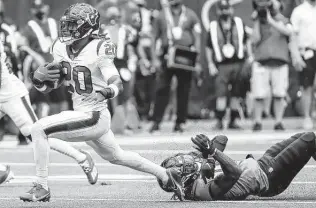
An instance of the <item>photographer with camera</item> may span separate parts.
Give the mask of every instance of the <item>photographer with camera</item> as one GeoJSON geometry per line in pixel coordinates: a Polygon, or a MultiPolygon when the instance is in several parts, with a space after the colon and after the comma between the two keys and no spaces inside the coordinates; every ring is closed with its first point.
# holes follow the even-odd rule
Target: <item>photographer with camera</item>
{"type": "Polygon", "coordinates": [[[254,46],[254,55],[255,61],[252,68],[251,89],[255,98],[255,104],[254,115],[255,123],[253,127],[253,131],[260,131],[262,128],[262,114],[264,106],[264,99],[268,97],[271,92],[273,97],[273,105],[275,120],[274,130],[284,130],[282,122],[285,106],[285,96],[286,98],[289,82],[289,64],[290,60],[288,44],[288,40],[292,33],[292,27],[288,19],[283,16],[280,12],[282,9],[282,3],[277,0],[253,0],[253,4],[255,10],[253,14],[254,24],[253,33],[251,38],[254,46]]]}

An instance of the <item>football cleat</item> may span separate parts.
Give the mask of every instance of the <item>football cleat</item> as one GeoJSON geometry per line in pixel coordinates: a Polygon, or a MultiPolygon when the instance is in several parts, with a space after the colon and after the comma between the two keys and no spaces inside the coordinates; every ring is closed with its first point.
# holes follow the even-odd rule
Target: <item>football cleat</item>
{"type": "Polygon", "coordinates": [[[14,178],[14,174],[13,173],[10,169],[10,166],[6,165],[8,166],[5,166],[5,170],[0,170],[0,184],[2,184],[8,182],[14,178]]]}
{"type": "Polygon", "coordinates": [[[50,191],[49,189],[47,190],[42,187],[42,185],[35,183],[33,183],[33,187],[27,192],[24,194],[20,196],[20,200],[21,200],[25,202],[49,202],[50,200],[51,194],[50,196],[50,191]]]}
{"type": "Polygon", "coordinates": [[[180,201],[184,201],[184,196],[185,196],[182,183],[182,179],[178,171],[174,168],[169,168],[171,169],[167,169],[167,173],[169,177],[169,182],[168,180],[167,186],[171,186],[174,193],[172,199],[176,200],[179,199],[180,201]]]}
{"type": "Polygon", "coordinates": [[[87,177],[90,184],[93,185],[97,182],[98,178],[98,171],[96,167],[92,157],[89,152],[83,151],[85,150],[81,150],[79,151],[86,155],[86,159],[83,161],[79,163],[79,164],[83,170],[87,177]]]}

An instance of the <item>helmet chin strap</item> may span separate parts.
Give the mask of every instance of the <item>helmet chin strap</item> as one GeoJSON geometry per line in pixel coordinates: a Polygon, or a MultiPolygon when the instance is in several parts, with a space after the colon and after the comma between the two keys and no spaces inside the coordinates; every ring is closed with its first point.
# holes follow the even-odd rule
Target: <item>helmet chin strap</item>
{"type": "Polygon", "coordinates": [[[73,39],[66,41],[63,42],[67,45],[71,45],[75,42],[83,39],[92,34],[93,30],[91,28],[84,36],[78,39],[73,39]]]}

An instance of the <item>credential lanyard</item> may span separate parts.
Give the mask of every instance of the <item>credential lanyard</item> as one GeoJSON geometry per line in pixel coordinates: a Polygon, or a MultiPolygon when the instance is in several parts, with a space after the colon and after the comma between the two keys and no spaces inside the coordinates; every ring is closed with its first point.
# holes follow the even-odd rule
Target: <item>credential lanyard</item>
{"type": "Polygon", "coordinates": [[[166,10],[167,29],[167,36],[169,41],[169,45],[173,45],[173,41],[174,37],[172,32],[173,28],[179,27],[177,28],[182,28],[184,23],[186,19],[185,13],[186,15],[186,10],[185,6],[182,6],[181,14],[180,15],[178,25],[175,24],[174,18],[171,10],[169,6],[166,10]]]}

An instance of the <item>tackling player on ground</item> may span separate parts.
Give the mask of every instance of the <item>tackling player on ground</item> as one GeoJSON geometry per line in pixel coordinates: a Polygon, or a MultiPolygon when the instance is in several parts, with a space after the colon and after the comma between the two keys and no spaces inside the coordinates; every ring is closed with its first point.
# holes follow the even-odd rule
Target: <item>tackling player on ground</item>
{"type": "MultiPolygon", "coordinates": [[[[198,135],[191,139],[196,146],[196,149],[202,153],[198,159],[203,160],[202,154],[206,158],[214,158],[220,165],[222,170],[221,174],[217,175],[214,179],[210,176],[208,180],[203,180],[205,175],[211,176],[214,175],[214,168],[203,171],[193,170],[189,176],[186,172],[182,171],[182,177],[187,181],[184,185],[185,198],[189,200],[200,200],[204,201],[221,200],[241,200],[246,199],[249,195],[264,197],[270,197],[275,196],[283,192],[290,184],[294,178],[299,172],[308,162],[310,158],[315,156],[316,151],[315,142],[316,137],[313,132],[299,133],[270,147],[260,159],[256,160],[249,154],[244,160],[238,162],[234,161],[215,146],[213,141],[219,139],[217,137],[211,141],[206,135],[198,135]],[[195,178],[191,177],[195,174],[195,178]]],[[[174,167],[175,162],[171,163],[169,158],[165,160],[164,167],[174,167]]],[[[208,162],[210,165],[215,163],[208,162]]],[[[180,170],[186,170],[185,167],[180,170]]]]}
{"type": "MultiPolygon", "coordinates": [[[[5,62],[6,56],[2,42],[0,40],[0,118],[7,114],[10,117],[19,129],[23,135],[32,141],[31,135],[31,131],[32,125],[38,120],[31,106],[28,91],[23,82],[16,77],[8,68],[5,62]]],[[[67,143],[56,139],[50,138],[51,148],[61,153],[71,157],[75,159],[80,165],[83,169],[87,176],[91,184],[95,184],[97,180],[97,173],[96,168],[92,159],[89,153],[84,151],[77,150],[71,146],[67,143]],[[93,176],[91,169],[95,169],[95,173],[93,176]]],[[[11,179],[13,174],[9,166],[2,167],[1,165],[0,170],[0,184],[7,181],[11,179]]]]}
{"type": "Polygon", "coordinates": [[[85,142],[89,145],[104,159],[112,163],[129,167],[134,169],[152,174],[161,179],[164,185],[171,186],[176,195],[182,199],[183,195],[178,176],[175,169],[166,169],[149,161],[136,153],[122,150],[116,141],[114,136],[110,128],[111,124],[111,119],[110,114],[107,108],[107,100],[116,97],[122,90],[122,82],[116,68],[113,63],[113,59],[115,54],[115,47],[110,43],[100,37],[95,37],[95,33],[99,28],[99,13],[96,9],[89,5],[84,3],[79,3],[71,6],[66,10],[60,21],[59,39],[52,45],[52,53],[54,57],[54,62],[46,66],[39,67],[34,73],[33,81],[40,91],[46,92],[61,84],[61,80],[59,70],[64,69],[65,76],[64,81],[69,87],[69,91],[72,92],[72,96],[74,111],[65,111],[59,114],[43,118],[36,122],[32,129],[32,137],[35,143],[34,154],[36,165],[36,183],[32,189],[19,198],[24,201],[50,201],[50,191],[48,187],[48,178],[49,150],[50,144],[47,139],[52,137],[71,142],[85,142]],[[54,80],[59,80],[58,83],[47,82],[52,76],[54,80]]]}

